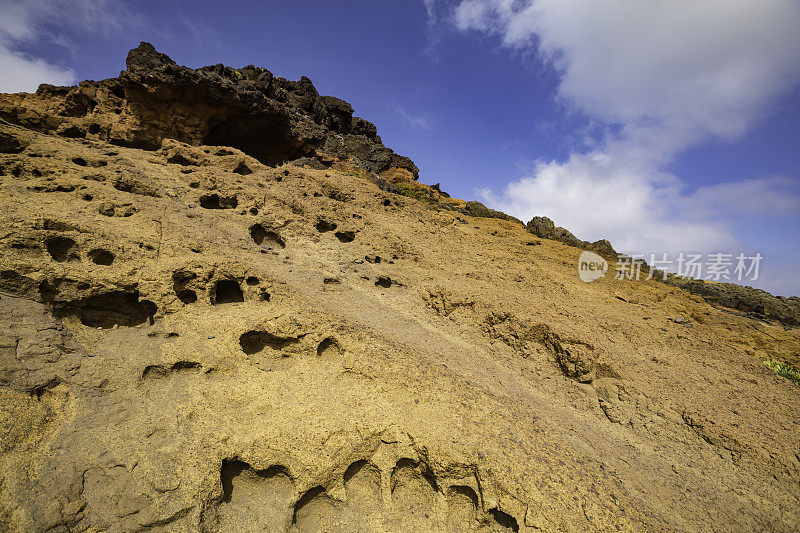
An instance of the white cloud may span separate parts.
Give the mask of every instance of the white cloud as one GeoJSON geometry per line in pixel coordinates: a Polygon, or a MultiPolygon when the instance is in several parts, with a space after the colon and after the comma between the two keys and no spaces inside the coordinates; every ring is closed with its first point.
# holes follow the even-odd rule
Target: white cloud
{"type": "Polygon", "coordinates": [[[47,83],[58,85],[70,85],[75,83],[76,77],[73,71],[52,65],[41,59],[29,58],[14,52],[0,45],[0,92],[34,92],[40,83],[47,83]]]}
{"type": "Polygon", "coordinates": [[[439,58],[436,52],[436,48],[441,39],[438,26],[437,0],[422,0],[425,9],[427,22],[426,25],[426,45],[424,51],[429,60],[434,64],[439,63],[439,58]]]}
{"type": "Polygon", "coordinates": [[[728,216],[733,210],[737,215],[754,216],[771,216],[775,214],[792,215],[800,214],[800,197],[793,191],[796,181],[784,177],[777,176],[772,178],[750,179],[697,188],[689,198],[689,205],[692,211],[703,210],[710,216],[728,216]]]}
{"type": "Polygon", "coordinates": [[[432,126],[430,119],[426,116],[421,114],[412,114],[406,111],[405,108],[399,105],[395,105],[394,108],[395,112],[399,115],[406,125],[414,129],[427,130],[431,128],[432,126]]]}
{"type": "Polygon", "coordinates": [[[44,41],[64,47],[74,54],[72,42],[64,32],[71,31],[89,32],[109,36],[117,35],[125,27],[144,26],[142,17],[132,14],[125,3],[118,0],[0,0],[0,92],[34,91],[40,83],[49,83],[57,85],[73,84],[77,81],[74,71],[21,52],[18,46],[36,44],[44,41]]]}
{"type": "Polygon", "coordinates": [[[733,212],[752,216],[790,214],[798,212],[797,183],[787,178],[752,179],[693,189],[663,169],[683,150],[713,138],[733,139],[741,135],[800,80],[800,3],[795,0],[657,0],[644,2],[640,0],[462,0],[455,9],[452,21],[462,31],[475,30],[498,35],[506,48],[525,51],[533,49],[559,73],[558,99],[618,133],[607,134],[599,146],[574,151],[565,161],[538,162],[528,176],[508,185],[500,195],[483,191],[493,205],[524,219],[534,215],[546,214],[584,239],[607,237],[619,248],[629,251],[709,250],[737,246],[733,212]]]}
{"type": "Polygon", "coordinates": [[[123,29],[133,26],[145,27],[144,17],[131,12],[126,2],[119,0],[0,0],[0,10],[4,13],[0,23],[0,34],[12,40],[21,41],[30,41],[43,37],[53,38],[52,26],[57,26],[60,30],[67,29],[76,30],[109,36],[118,35],[123,29]]]}

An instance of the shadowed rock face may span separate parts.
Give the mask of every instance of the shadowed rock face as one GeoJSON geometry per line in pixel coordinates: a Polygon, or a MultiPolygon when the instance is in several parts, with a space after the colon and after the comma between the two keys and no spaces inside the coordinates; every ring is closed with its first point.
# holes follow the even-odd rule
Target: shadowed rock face
{"type": "Polygon", "coordinates": [[[86,81],[74,87],[41,86],[34,95],[23,94],[5,95],[0,99],[0,118],[42,132],[54,132],[66,137],[103,140],[116,145],[151,150],[158,149],[165,137],[195,145],[215,145],[235,147],[271,167],[302,157],[314,157],[328,163],[338,160],[352,160],[367,171],[378,173],[392,169],[405,169],[416,179],[419,171],[409,158],[398,155],[383,145],[373,124],[354,115],[350,103],[331,96],[321,96],[307,77],[295,82],[274,76],[268,69],[250,66],[239,69],[218,65],[193,69],[178,65],[147,42],[130,51],[126,60],[127,69],[117,77],[96,82],[86,81]]]}

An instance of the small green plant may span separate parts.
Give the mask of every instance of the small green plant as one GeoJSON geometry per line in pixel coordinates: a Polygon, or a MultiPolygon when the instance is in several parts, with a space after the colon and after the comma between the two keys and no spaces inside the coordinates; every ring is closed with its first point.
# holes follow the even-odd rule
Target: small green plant
{"type": "Polygon", "coordinates": [[[800,370],[789,364],[778,360],[766,361],[765,359],[764,364],[770,368],[777,374],[789,380],[799,387],[800,385],[800,370]]]}
{"type": "Polygon", "coordinates": [[[342,173],[358,178],[362,179],[366,178],[366,174],[364,172],[357,168],[354,168],[350,169],[345,169],[341,171],[342,173]]]}
{"type": "Polygon", "coordinates": [[[398,194],[409,197],[431,204],[435,204],[437,202],[422,188],[406,183],[398,183],[396,186],[398,190],[398,194]]]}

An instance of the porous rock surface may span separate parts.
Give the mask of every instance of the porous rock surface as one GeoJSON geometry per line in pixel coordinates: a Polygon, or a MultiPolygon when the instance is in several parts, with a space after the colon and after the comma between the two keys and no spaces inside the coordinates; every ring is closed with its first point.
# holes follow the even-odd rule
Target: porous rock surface
{"type": "MultiPolygon", "coordinates": [[[[127,138],[157,143],[112,142],[114,133],[64,138],[65,116],[42,112],[40,121],[1,122],[0,183],[0,531],[625,531],[798,530],[800,526],[800,389],[760,363],[765,357],[797,364],[800,332],[726,312],[679,288],[652,281],[602,279],[587,285],[576,276],[577,249],[552,240],[537,241],[516,221],[471,216],[382,190],[372,180],[336,169],[277,164],[236,147],[204,144],[206,137],[170,139],[164,117],[141,114],[127,138]]],[[[7,107],[36,96],[3,95],[0,106],[7,107]]]]}

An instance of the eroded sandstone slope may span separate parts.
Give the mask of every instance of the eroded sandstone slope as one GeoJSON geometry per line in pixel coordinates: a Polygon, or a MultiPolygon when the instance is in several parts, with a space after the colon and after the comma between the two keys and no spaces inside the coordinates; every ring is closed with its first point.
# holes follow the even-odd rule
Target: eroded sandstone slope
{"type": "MultiPolygon", "coordinates": [[[[25,121],[0,125],[0,529],[19,531],[370,531],[797,530],[800,526],[800,389],[762,364],[762,358],[798,363],[799,331],[731,314],[677,288],[650,281],[579,281],[576,270],[577,249],[530,235],[518,221],[473,217],[390,191],[359,158],[312,156],[328,169],[262,161],[234,147],[202,145],[208,139],[159,140],[157,145],[121,146],[102,136],[63,137],[63,126],[47,129],[25,121]]],[[[0,100],[18,103],[32,97],[13,95],[0,100]]]]}

